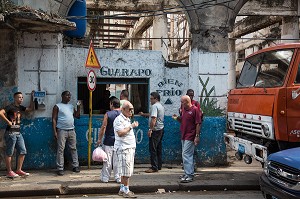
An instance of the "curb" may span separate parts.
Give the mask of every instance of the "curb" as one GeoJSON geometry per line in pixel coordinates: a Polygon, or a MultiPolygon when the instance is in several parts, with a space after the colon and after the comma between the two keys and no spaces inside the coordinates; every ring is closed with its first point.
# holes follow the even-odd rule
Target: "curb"
{"type": "MultiPolygon", "coordinates": [[[[140,186],[134,185],[129,187],[136,193],[154,193],[158,191],[158,189],[163,189],[167,192],[180,191],[235,191],[258,190],[261,190],[259,185],[258,181],[240,181],[232,183],[229,181],[203,181],[199,184],[191,182],[192,183],[180,183],[172,185],[146,185],[140,186]]],[[[68,185],[64,186],[62,184],[59,188],[43,189],[36,187],[33,189],[15,190],[11,190],[0,192],[0,198],[9,197],[36,196],[43,196],[66,195],[71,195],[94,194],[117,194],[119,188],[118,185],[114,186],[104,187],[100,187],[95,184],[95,186],[91,186],[88,182],[86,185],[80,186],[73,185],[69,186],[68,185]]]]}

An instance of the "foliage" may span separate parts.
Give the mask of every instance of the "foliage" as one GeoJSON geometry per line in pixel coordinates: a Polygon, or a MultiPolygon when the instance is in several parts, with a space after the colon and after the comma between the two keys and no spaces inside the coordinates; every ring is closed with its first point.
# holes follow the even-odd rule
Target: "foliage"
{"type": "Polygon", "coordinates": [[[208,92],[207,87],[207,85],[209,81],[209,77],[207,78],[205,82],[202,80],[200,76],[199,75],[199,79],[201,86],[202,84],[202,88],[200,96],[200,100],[201,108],[204,114],[204,116],[224,116],[225,112],[225,109],[221,109],[223,108],[217,106],[217,99],[212,97],[211,96],[213,92],[214,90],[215,92],[215,86],[213,86],[208,92]]]}

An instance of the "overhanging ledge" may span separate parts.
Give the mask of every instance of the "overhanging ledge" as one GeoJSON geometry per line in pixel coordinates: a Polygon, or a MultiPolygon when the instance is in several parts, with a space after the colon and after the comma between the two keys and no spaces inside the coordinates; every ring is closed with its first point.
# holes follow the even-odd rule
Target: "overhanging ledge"
{"type": "Polygon", "coordinates": [[[49,14],[35,10],[33,10],[26,8],[17,8],[12,11],[5,11],[4,13],[0,13],[0,27],[5,27],[14,29],[19,31],[38,32],[61,32],[69,30],[76,30],[76,24],[65,19],[60,17],[61,16],[49,14]]]}

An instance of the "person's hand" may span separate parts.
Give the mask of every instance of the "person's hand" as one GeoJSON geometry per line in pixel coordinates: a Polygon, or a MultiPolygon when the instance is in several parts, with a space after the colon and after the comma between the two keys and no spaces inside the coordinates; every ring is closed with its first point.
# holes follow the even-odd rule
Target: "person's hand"
{"type": "Polygon", "coordinates": [[[102,140],[98,140],[96,144],[98,146],[100,146],[102,144],[102,140]]]}
{"type": "Polygon", "coordinates": [[[152,133],[152,130],[150,128],[148,131],[148,137],[151,137],[152,133]]]}
{"type": "Polygon", "coordinates": [[[138,127],[139,124],[138,121],[134,121],[131,125],[132,125],[132,128],[138,127]]]}
{"type": "Polygon", "coordinates": [[[145,114],[142,112],[137,113],[141,116],[143,116],[145,114]]]}
{"type": "Polygon", "coordinates": [[[196,147],[200,142],[200,139],[198,135],[198,137],[196,136],[194,140],[194,143],[196,147]]]}
{"type": "Polygon", "coordinates": [[[177,120],[178,116],[175,114],[173,114],[172,117],[174,120],[177,120]]]}
{"type": "Polygon", "coordinates": [[[58,136],[57,132],[54,132],[54,138],[57,139],[58,137],[58,136]]]}

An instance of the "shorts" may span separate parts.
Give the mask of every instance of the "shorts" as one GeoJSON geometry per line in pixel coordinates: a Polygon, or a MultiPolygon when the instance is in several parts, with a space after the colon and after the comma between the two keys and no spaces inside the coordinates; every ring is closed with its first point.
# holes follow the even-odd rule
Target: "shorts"
{"type": "Polygon", "coordinates": [[[12,156],[15,148],[16,148],[19,154],[23,155],[27,154],[27,153],[24,140],[22,134],[16,132],[12,132],[6,131],[4,135],[5,142],[6,146],[6,155],[10,157],[12,156]]]}
{"type": "Polygon", "coordinates": [[[119,149],[116,151],[118,163],[118,172],[119,176],[124,176],[128,177],[132,176],[134,167],[134,160],[135,152],[135,148],[130,148],[122,150],[119,149]]]}

